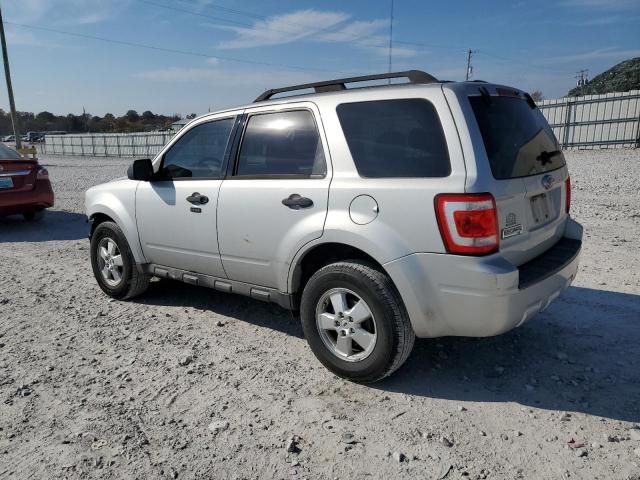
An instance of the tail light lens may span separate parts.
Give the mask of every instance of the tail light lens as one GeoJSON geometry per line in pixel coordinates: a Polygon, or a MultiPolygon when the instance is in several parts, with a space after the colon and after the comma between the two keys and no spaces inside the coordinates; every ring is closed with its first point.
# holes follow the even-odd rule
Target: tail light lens
{"type": "Polygon", "coordinates": [[[565,201],[566,209],[566,213],[568,214],[570,213],[571,201],[571,181],[569,176],[565,181],[565,187],[566,203],[565,201]]]}
{"type": "Polygon", "coordinates": [[[499,245],[497,210],[495,200],[491,194],[485,193],[481,194],[441,194],[435,197],[436,214],[441,235],[446,248],[449,253],[469,255],[484,255],[498,251],[499,245]]]}
{"type": "Polygon", "coordinates": [[[39,166],[37,172],[37,178],[40,179],[44,179],[49,177],[49,174],[47,169],[41,166],[39,166]]]}

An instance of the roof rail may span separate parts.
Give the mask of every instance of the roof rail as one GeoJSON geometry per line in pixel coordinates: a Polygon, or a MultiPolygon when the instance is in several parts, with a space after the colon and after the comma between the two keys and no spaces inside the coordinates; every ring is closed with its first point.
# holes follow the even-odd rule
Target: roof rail
{"type": "Polygon", "coordinates": [[[320,93],[344,90],[346,89],[345,84],[377,80],[399,78],[407,78],[410,83],[435,83],[439,81],[433,76],[423,71],[417,70],[408,70],[399,72],[387,73],[345,78],[290,86],[267,90],[254,100],[254,102],[263,101],[269,99],[274,95],[281,93],[313,88],[316,93],[320,93]]]}

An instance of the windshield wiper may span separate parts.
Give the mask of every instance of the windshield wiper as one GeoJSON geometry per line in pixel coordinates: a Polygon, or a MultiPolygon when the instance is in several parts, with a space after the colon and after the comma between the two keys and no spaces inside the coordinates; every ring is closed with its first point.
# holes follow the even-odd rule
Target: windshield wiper
{"type": "Polygon", "coordinates": [[[552,151],[542,151],[536,158],[536,160],[540,161],[543,166],[547,164],[552,162],[552,157],[562,154],[562,150],[554,150],[552,151]]]}

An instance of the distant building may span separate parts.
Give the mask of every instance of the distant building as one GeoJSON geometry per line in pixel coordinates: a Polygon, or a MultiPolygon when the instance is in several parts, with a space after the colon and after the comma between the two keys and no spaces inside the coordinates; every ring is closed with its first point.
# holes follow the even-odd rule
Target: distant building
{"type": "Polygon", "coordinates": [[[171,124],[171,130],[178,131],[182,128],[189,122],[190,122],[190,119],[181,119],[171,124]]]}

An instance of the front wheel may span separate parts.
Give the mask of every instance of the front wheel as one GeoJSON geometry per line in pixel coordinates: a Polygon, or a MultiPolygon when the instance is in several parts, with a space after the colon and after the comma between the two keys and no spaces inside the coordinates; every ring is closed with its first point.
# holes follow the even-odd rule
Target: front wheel
{"type": "Polygon", "coordinates": [[[143,293],[148,287],[150,276],[138,271],[131,251],[123,232],[114,222],[103,222],[97,226],[92,236],[90,249],[92,269],[99,286],[106,294],[114,298],[121,299],[131,298],[143,293]]]}
{"type": "Polygon", "coordinates": [[[301,301],[301,318],[306,339],[317,358],[331,371],[341,377],[361,383],[375,382],[391,374],[403,364],[411,352],[415,339],[408,316],[398,292],[388,276],[371,265],[356,261],[343,261],[323,267],[312,276],[304,288],[301,301]]]}

